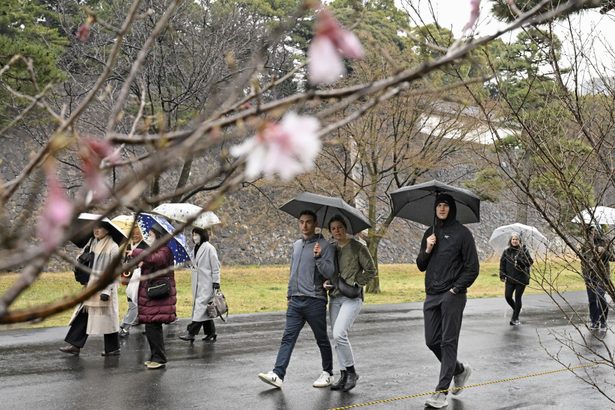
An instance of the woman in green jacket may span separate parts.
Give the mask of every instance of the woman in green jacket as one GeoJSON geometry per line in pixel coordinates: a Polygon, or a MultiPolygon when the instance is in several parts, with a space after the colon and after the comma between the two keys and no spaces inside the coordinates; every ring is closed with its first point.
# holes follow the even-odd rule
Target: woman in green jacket
{"type": "Polygon", "coordinates": [[[325,282],[324,286],[329,289],[330,300],[329,305],[330,323],[331,323],[335,349],[341,370],[341,376],[338,381],[331,385],[332,390],[348,391],[354,388],[359,377],[355,370],[354,358],[348,335],[349,330],[360,311],[363,303],[363,286],[376,275],[376,267],[368,250],[362,243],[347,235],[347,226],[345,220],[339,215],[334,215],[329,222],[329,229],[336,243],[336,271],[331,280],[325,282]],[[342,294],[343,288],[339,283],[343,280],[347,285],[360,287],[359,295],[342,294]]]}

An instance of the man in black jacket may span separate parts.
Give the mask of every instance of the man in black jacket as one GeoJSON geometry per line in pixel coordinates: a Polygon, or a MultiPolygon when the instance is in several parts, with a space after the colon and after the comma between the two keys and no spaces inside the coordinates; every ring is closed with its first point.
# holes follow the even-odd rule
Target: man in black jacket
{"type": "Polygon", "coordinates": [[[478,276],[479,270],[479,263],[474,239],[470,231],[456,220],[456,203],[449,194],[439,194],[435,201],[435,226],[431,227],[424,233],[416,263],[420,271],[426,271],[425,281],[426,297],[424,304],[425,337],[427,346],[436,356],[441,363],[439,382],[435,393],[425,403],[428,407],[441,408],[448,405],[446,398],[450,383],[454,379],[453,394],[459,394],[471,373],[470,366],[457,361],[457,351],[463,313],[467,298],[466,292],[478,276]]]}

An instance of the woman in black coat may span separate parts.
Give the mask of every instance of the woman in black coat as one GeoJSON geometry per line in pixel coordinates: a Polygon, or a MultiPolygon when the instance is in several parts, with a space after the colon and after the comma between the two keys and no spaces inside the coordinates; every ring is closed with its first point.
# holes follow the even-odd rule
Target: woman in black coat
{"type": "Polygon", "coordinates": [[[513,310],[513,314],[509,324],[515,326],[520,324],[519,315],[522,305],[522,296],[526,287],[529,283],[530,275],[530,267],[534,263],[527,248],[521,242],[521,237],[517,234],[513,233],[509,241],[509,247],[505,249],[500,259],[500,278],[505,284],[505,297],[507,302],[513,310]]]}

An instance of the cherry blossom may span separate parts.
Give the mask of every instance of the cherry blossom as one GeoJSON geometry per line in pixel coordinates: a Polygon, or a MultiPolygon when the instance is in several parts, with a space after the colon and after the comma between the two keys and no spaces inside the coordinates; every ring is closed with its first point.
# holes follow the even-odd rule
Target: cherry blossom
{"type": "Polygon", "coordinates": [[[481,0],[470,0],[471,9],[470,18],[463,28],[464,32],[472,28],[475,24],[480,14],[480,4],[481,0]]]}
{"type": "Polygon", "coordinates": [[[80,25],[75,34],[75,35],[79,41],[83,42],[87,42],[89,38],[90,32],[90,25],[86,23],[80,25]]]}
{"type": "Polygon", "coordinates": [[[37,228],[37,234],[42,243],[45,250],[50,251],[54,250],[60,243],[64,231],[70,222],[72,217],[73,207],[72,203],[68,198],[64,189],[59,182],[55,173],[55,167],[51,166],[46,166],[46,173],[48,194],[44,209],[39,217],[37,228]]]}
{"type": "Polygon", "coordinates": [[[110,192],[109,187],[106,185],[104,176],[101,169],[101,164],[104,162],[111,164],[119,162],[119,150],[114,150],[113,146],[108,141],[91,138],[83,138],[79,153],[82,160],[84,176],[86,183],[92,193],[92,200],[100,200],[106,198],[110,192]]]}
{"type": "Polygon", "coordinates": [[[317,21],[315,25],[315,35],[308,49],[308,56],[309,60],[308,71],[308,75],[309,79],[312,84],[328,84],[334,82],[344,75],[346,71],[342,58],[359,59],[364,56],[364,50],[357,36],[344,28],[340,24],[326,8],[322,8],[317,15],[317,21]]]}
{"type": "Polygon", "coordinates": [[[321,147],[321,142],[317,134],[319,123],[316,118],[309,116],[302,116],[292,112],[287,112],[279,123],[269,122],[265,123],[255,135],[238,145],[231,147],[230,154],[236,157],[246,156],[246,167],[245,174],[247,178],[253,179],[263,175],[267,178],[272,178],[277,174],[282,180],[289,180],[297,175],[313,168],[314,161],[321,147]]]}

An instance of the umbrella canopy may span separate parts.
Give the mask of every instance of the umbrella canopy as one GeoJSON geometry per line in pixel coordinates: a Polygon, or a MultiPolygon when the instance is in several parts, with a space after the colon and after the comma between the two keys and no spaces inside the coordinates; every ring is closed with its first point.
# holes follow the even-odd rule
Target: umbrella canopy
{"type": "Polygon", "coordinates": [[[101,215],[92,213],[81,213],[76,220],[77,228],[81,234],[70,240],[79,248],[83,248],[91,237],[93,237],[92,230],[94,226],[94,221],[101,221],[106,225],[112,238],[118,245],[127,239],[127,235],[125,235],[121,228],[107,218],[101,215]],[[85,227],[89,224],[91,228],[85,231],[85,227]]]}
{"type": "MultiPolygon", "coordinates": [[[[134,223],[134,215],[119,215],[111,219],[111,222],[121,230],[126,237],[131,237],[131,229],[134,223]]],[[[134,225],[138,227],[138,224],[134,225]]]]}
{"type": "MultiPolygon", "coordinates": [[[[181,233],[176,233],[174,237],[167,243],[167,245],[173,254],[175,264],[181,264],[190,260],[189,253],[189,249],[186,242],[185,236],[181,233]]],[[[147,233],[154,224],[157,223],[168,233],[173,234],[174,228],[169,221],[162,216],[145,213],[137,214],[137,222],[142,232],[147,233]]]]}
{"type": "Polygon", "coordinates": [[[501,226],[494,230],[489,240],[489,244],[495,249],[501,251],[508,247],[511,236],[514,232],[519,235],[523,244],[537,253],[542,254],[546,253],[548,246],[548,240],[537,228],[519,223],[513,223],[513,224],[501,226]]]}
{"type": "Polygon", "coordinates": [[[610,207],[602,206],[598,206],[586,209],[572,219],[573,223],[597,224],[600,225],[615,225],[615,209],[610,207]]]}
{"type": "Polygon", "coordinates": [[[199,215],[192,223],[192,225],[199,228],[206,229],[210,227],[221,223],[217,215],[210,211],[203,212],[203,209],[199,206],[187,203],[166,203],[158,206],[152,210],[152,213],[160,215],[177,222],[184,223],[198,215],[199,215]]]}
{"type": "Polygon", "coordinates": [[[285,212],[297,218],[299,217],[302,211],[307,210],[313,211],[317,215],[317,219],[320,227],[327,227],[330,219],[337,214],[341,215],[346,220],[348,227],[348,232],[354,234],[371,227],[368,219],[359,211],[338,197],[331,197],[305,192],[300,194],[295,198],[283,205],[280,209],[285,212]]]}
{"type": "Polygon", "coordinates": [[[436,180],[428,182],[400,188],[390,194],[393,204],[393,211],[395,216],[423,224],[428,226],[433,224],[435,219],[435,213],[434,202],[437,194],[444,193],[451,195],[456,200],[456,207],[457,211],[456,218],[460,223],[472,223],[480,221],[480,199],[473,193],[466,189],[460,188],[445,184],[436,180]]]}

